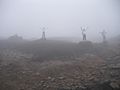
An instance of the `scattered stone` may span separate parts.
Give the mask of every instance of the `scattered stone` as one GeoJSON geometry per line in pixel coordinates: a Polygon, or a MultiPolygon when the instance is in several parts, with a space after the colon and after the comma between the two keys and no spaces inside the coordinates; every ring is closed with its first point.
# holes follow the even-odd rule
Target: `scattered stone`
{"type": "Polygon", "coordinates": [[[39,71],[38,73],[37,71],[35,75],[40,75],[39,71]]]}
{"type": "Polygon", "coordinates": [[[58,79],[63,80],[65,78],[63,77],[58,77],[58,79]]]}
{"type": "Polygon", "coordinates": [[[120,88],[118,84],[114,82],[113,82],[109,84],[111,85],[110,86],[113,88],[120,88]]]}

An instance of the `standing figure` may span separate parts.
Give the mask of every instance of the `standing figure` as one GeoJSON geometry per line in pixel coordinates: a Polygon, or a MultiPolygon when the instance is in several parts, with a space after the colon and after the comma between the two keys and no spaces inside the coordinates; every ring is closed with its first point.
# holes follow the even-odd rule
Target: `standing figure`
{"type": "Polygon", "coordinates": [[[45,27],[43,27],[42,30],[43,30],[42,35],[42,40],[46,40],[45,33],[45,27]]]}
{"type": "Polygon", "coordinates": [[[103,42],[106,42],[106,31],[104,29],[101,33],[103,40],[103,42]]]}
{"type": "Polygon", "coordinates": [[[83,40],[86,40],[86,33],[85,33],[87,29],[86,27],[86,29],[81,27],[82,34],[83,38],[83,40]]]}

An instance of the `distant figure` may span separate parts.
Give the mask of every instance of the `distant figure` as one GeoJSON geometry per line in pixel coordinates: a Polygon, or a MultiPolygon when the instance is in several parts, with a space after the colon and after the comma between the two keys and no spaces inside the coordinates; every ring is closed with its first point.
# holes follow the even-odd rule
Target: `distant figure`
{"type": "Polygon", "coordinates": [[[106,31],[104,29],[101,33],[103,40],[103,42],[106,42],[106,31]]]}
{"type": "Polygon", "coordinates": [[[45,33],[45,27],[43,27],[42,30],[43,30],[42,35],[42,40],[46,40],[45,33]]]}
{"type": "Polygon", "coordinates": [[[85,33],[87,29],[86,27],[86,29],[81,27],[82,34],[83,38],[83,40],[86,40],[86,33],[85,33]]]}

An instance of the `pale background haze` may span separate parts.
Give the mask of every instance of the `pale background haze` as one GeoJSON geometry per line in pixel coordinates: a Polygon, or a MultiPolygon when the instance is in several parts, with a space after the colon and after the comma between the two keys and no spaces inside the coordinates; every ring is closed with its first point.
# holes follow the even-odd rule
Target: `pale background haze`
{"type": "Polygon", "coordinates": [[[120,34],[120,0],[0,0],[0,37],[8,37],[12,35],[17,34],[24,37],[28,39],[33,38],[40,38],[41,36],[42,30],[39,28],[44,27],[46,27],[46,35],[48,38],[51,37],[80,37],[81,39],[81,32],[80,27],[83,26],[85,27],[88,26],[87,35],[89,39],[93,39],[101,37],[100,36],[99,32],[100,32],[104,29],[106,30],[107,34],[108,37],[112,37],[120,34]]]}

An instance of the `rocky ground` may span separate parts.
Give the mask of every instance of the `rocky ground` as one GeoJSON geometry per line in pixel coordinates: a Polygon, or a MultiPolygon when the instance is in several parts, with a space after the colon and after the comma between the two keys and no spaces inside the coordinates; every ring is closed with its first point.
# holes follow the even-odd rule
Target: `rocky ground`
{"type": "Polygon", "coordinates": [[[0,52],[0,90],[120,90],[120,54],[118,48],[112,48],[100,45],[96,45],[91,47],[91,43],[86,46],[82,43],[79,48],[81,48],[82,47],[82,49],[78,49],[81,51],[81,50],[86,52],[82,53],[82,54],[77,51],[76,50],[77,54],[65,56],[56,57],[48,59],[43,60],[43,57],[42,60],[37,55],[37,58],[35,54],[30,52],[28,53],[22,52],[19,50],[6,48],[8,49],[2,49],[0,52]],[[85,50],[87,48],[83,48],[84,47],[89,47],[93,50],[89,49],[85,50]],[[38,60],[34,60],[36,59],[40,59],[38,60]],[[94,46],[94,51],[93,49],[94,46]]]}

